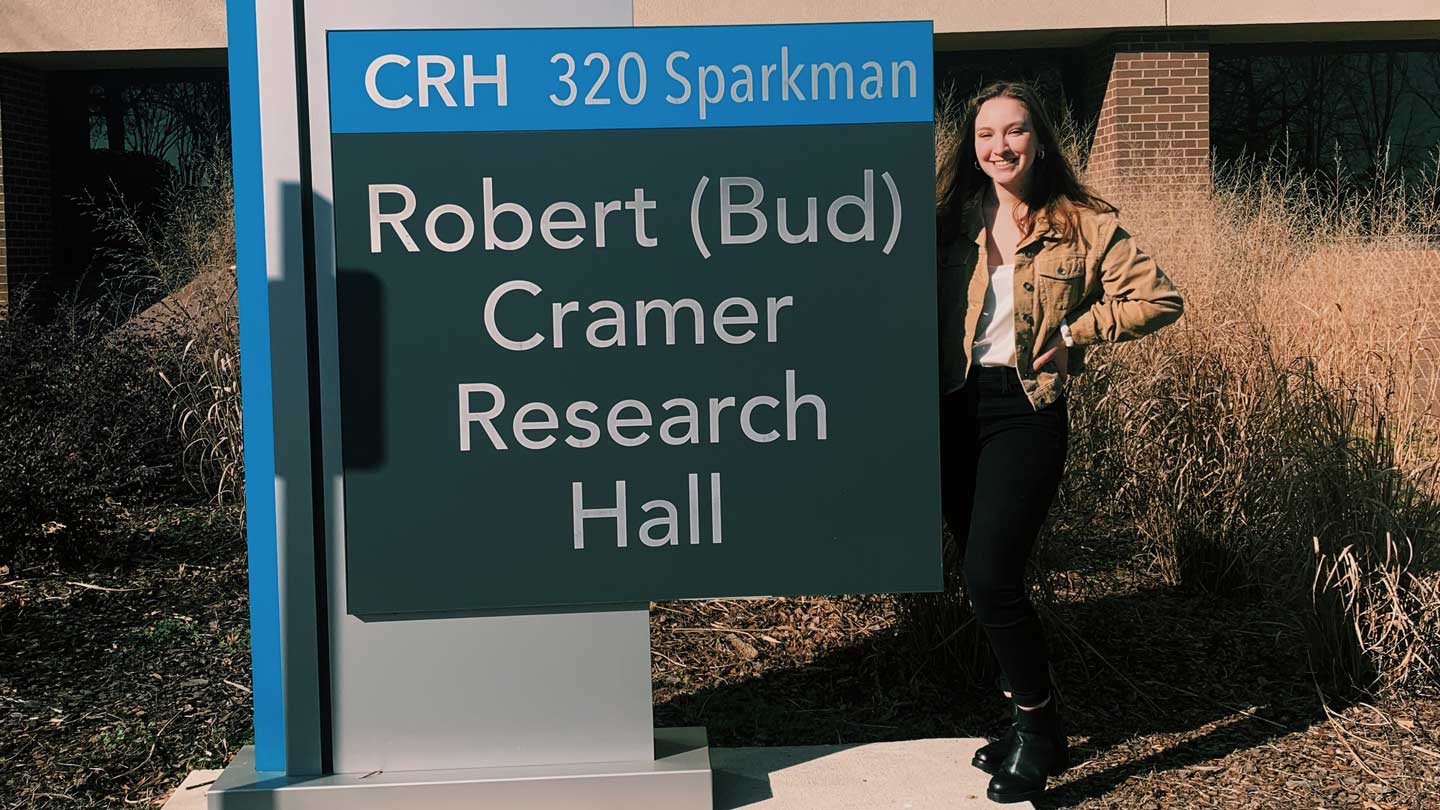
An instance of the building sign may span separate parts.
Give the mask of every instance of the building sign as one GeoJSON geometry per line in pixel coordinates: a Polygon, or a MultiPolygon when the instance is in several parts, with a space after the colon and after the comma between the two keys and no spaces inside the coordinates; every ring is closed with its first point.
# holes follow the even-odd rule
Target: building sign
{"type": "Polygon", "coordinates": [[[940,587],[931,34],[929,23],[696,28],[330,32],[329,49],[348,604],[355,615],[390,615],[744,595],[932,590],[940,587]]]}

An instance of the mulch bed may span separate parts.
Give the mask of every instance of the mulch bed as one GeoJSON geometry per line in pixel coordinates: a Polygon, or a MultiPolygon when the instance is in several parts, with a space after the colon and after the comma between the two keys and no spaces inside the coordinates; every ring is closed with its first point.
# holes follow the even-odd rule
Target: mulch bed
{"type": "Polygon", "coordinates": [[[252,737],[246,571],[243,546],[232,515],[180,510],[150,519],[153,539],[146,554],[123,567],[89,571],[49,569],[13,572],[0,580],[0,809],[151,806],[163,800],[190,769],[222,767],[252,737]]]}
{"type": "MultiPolygon", "coordinates": [[[[1440,694],[1325,703],[1308,673],[1296,628],[1258,614],[1254,605],[1165,587],[1123,563],[1059,577],[1056,602],[1046,610],[1076,762],[1040,806],[1086,808],[1440,808],[1440,694]]],[[[155,806],[194,768],[219,768],[251,738],[245,565],[234,514],[179,510],[150,518],[154,539],[145,555],[113,570],[23,570],[0,576],[0,809],[155,806]]],[[[653,679],[657,725],[706,725],[714,746],[830,744],[984,734],[998,729],[1006,711],[994,689],[975,683],[899,617],[894,596],[700,601],[656,604],[652,611],[653,679]]]]}
{"type": "MultiPolygon", "coordinates": [[[[1349,705],[1323,704],[1288,635],[1236,629],[1254,621],[1248,606],[1166,592],[1140,592],[1091,604],[1062,602],[1049,619],[1068,625],[1059,641],[1058,679],[1065,685],[1063,709],[1078,762],[1038,806],[1085,808],[1362,808],[1373,810],[1440,808],[1440,699],[1412,697],[1349,705]],[[1066,647],[1065,635],[1083,637],[1081,650],[1066,647]]],[[[994,691],[968,682],[911,644],[886,599],[787,599],[665,604],[652,613],[657,721],[663,725],[706,725],[714,745],[840,744],[944,736],[976,736],[999,731],[1007,710],[994,691]]]]}

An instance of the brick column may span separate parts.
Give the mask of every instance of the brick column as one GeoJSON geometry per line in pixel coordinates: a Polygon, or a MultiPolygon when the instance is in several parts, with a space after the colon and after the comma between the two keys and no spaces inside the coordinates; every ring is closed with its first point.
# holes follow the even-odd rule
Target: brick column
{"type": "Polygon", "coordinates": [[[1125,32],[1111,36],[1092,51],[1088,115],[1096,121],[1096,130],[1087,165],[1087,180],[1098,188],[1120,199],[1140,194],[1182,197],[1205,193],[1209,185],[1209,37],[1204,30],[1168,30],[1125,32]]]}
{"type": "Polygon", "coordinates": [[[0,318],[8,311],[11,288],[22,282],[36,279],[49,271],[51,258],[51,222],[52,214],[48,108],[45,74],[11,64],[0,63],[0,318]]]}

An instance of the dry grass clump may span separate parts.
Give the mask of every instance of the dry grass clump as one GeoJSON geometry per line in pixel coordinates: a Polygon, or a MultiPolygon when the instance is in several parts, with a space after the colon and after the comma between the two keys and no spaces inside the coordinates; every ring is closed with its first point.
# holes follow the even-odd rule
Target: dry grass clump
{"type": "Polygon", "coordinates": [[[1217,173],[1209,195],[1131,194],[1141,183],[1112,184],[1125,221],[1186,294],[1187,312],[1180,324],[1143,341],[1092,354],[1092,370],[1072,387],[1072,508],[1108,516],[1136,529],[1145,542],[1144,559],[1167,581],[1209,591],[1249,596],[1285,607],[1307,634],[1314,669],[1332,683],[1384,690],[1422,682],[1435,684],[1440,660],[1440,437],[1435,359],[1440,345],[1440,252],[1436,189],[1381,184],[1328,197],[1314,179],[1251,163],[1217,173]]]}
{"type": "Polygon", "coordinates": [[[243,447],[238,344],[238,318],[235,264],[204,272],[181,290],[177,299],[167,298],[159,304],[185,340],[174,360],[175,374],[162,377],[171,389],[177,431],[185,444],[182,467],[190,483],[220,505],[237,501],[243,490],[243,447]]]}
{"type": "Polygon", "coordinates": [[[144,334],[157,359],[156,367],[171,393],[174,424],[184,444],[182,469],[189,484],[221,505],[238,499],[243,488],[243,450],[238,350],[234,216],[229,162],[218,158],[202,174],[208,182],[190,187],[174,186],[168,191],[151,223],[144,223],[120,198],[94,209],[100,228],[109,234],[111,246],[104,258],[117,279],[111,290],[111,298],[137,311],[128,321],[127,329],[144,334]]]}
{"type": "Polygon", "coordinates": [[[1333,682],[1375,683],[1387,690],[1407,685],[1440,682],[1436,653],[1440,626],[1440,576],[1416,574],[1413,563],[1416,551],[1409,543],[1400,548],[1387,533],[1383,558],[1363,557],[1374,549],[1349,545],[1332,554],[1324,553],[1317,538],[1313,549],[1316,563],[1312,594],[1318,620],[1309,624],[1312,651],[1329,652],[1332,657],[1311,663],[1333,682]]]}
{"type": "Polygon", "coordinates": [[[221,501],[236,492],[240,450],[238,379],[234,365],[235,344],[233,223],[228,166],[218,162],[206,186],[172,188],[161,199],[133,205],[118,189],[87,206],[102,239],[90,271],[103,280],[99,286],[83,285],[54,303],[39,307],[21,290],[0,328],[0,499],[0,566],[54,559],[74,563],[123,558],[146,538],[143,513],[182,495],[186,484],[221,501]]]}

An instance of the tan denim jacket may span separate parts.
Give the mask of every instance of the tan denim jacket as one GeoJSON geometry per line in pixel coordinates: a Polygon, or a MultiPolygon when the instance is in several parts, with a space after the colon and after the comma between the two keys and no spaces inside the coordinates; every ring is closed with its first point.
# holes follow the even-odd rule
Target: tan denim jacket
{"type": "MultiPolygon", "coordinates": [[[[1136,339],[1180,318],[1184,299],[1154,261],[1139,249],[1131,235],[1119,226],[1118,216],[1080,209],[1078,241],[1064,243],[1043,215],[1037,217],[1035,228],[1017,247],[1014,271],[1014,300],[1017,372],[1031,404],[1038,410],[1053,403],[1063,393],[1066,376],[1052,360],[1038,372],[1032,370],[1034,356],[1065,319],[1075,346],[1070,351],[1070,374],[1083,370],[1084,348],[1090,344],[1136,339]]],[[[961,226],[954,241],[940,250],[938,277],[941,377],[941,393],[948,393],[964,386],[973,355],[973,344],[989,280],[985,232],[980,205],[973,203],[961,211],[961,226]]]]}

